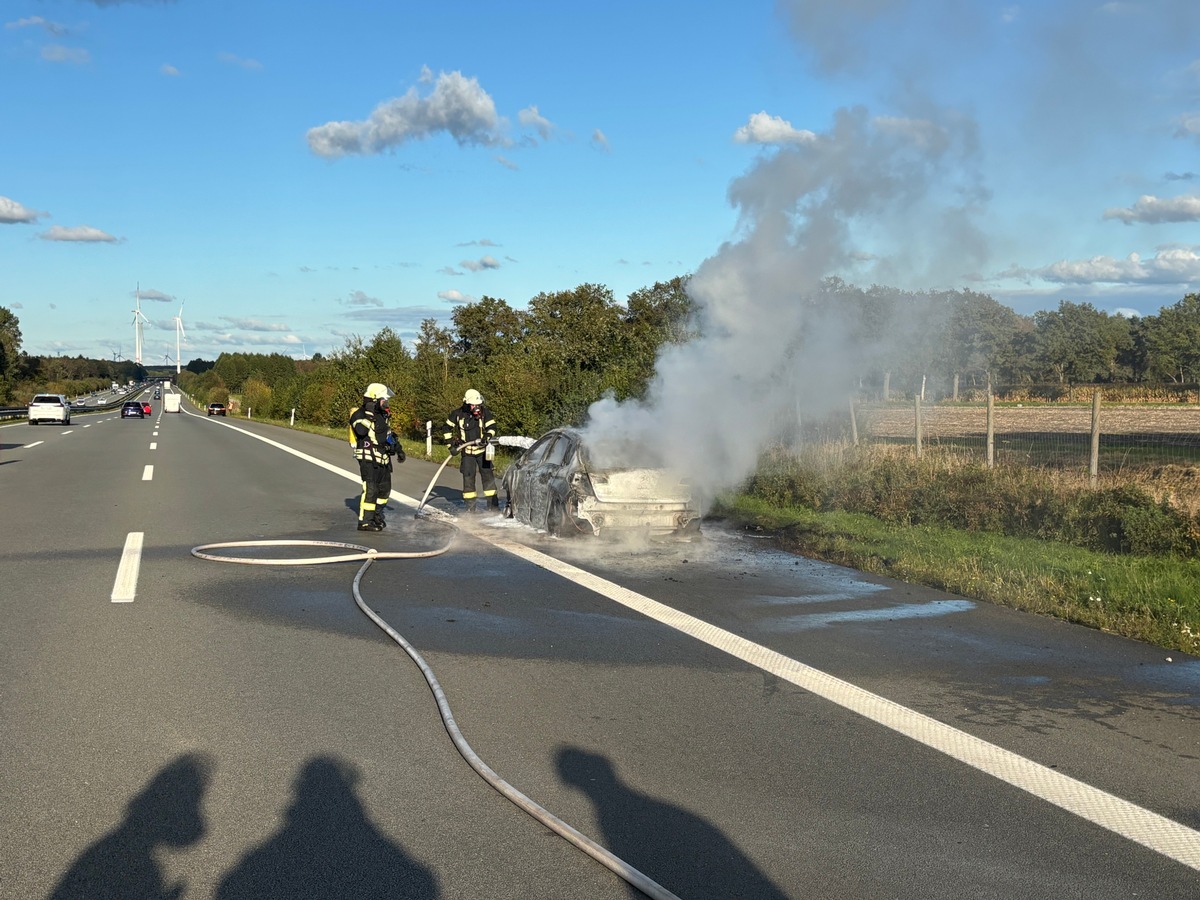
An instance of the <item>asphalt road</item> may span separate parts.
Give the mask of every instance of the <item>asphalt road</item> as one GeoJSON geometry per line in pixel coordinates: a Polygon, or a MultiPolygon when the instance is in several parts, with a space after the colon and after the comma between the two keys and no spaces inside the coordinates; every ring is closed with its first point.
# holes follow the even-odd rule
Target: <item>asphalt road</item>
{"type": "MultiPolygon", "coordinates": [[[[389,551],[449,549],[433,558],[377,561],[361,579],[362,597],[424,655],[443,686],[458,726],[479,756],[509,783],[681,898],[1158,898],[1200,897],[1200,659],[791,556],[710,526],[696,543],[551,540],[499,519],[473,519],[457,532],[396,505],[386,533],[359,535],[353,528],[358,481],[348,448],[336,441],[199,411],[164,416],[157,400],[150,419],[119,420],[116,412],[74,415],[71,426],[0,426],[0,897],[625,899],[642,895],[487,786],[454,749],[420,670],[352,601],[356,564],[292,567],[227,564],[194,558],[191,548],[218,541],[339,540],[389,551]],[[137,573],[121,568],[141,534],[137,573]]],[[[396,496],[420,498],[437,467],[412,457],[395,472],[396,496]]],[[[433,507],[453,510],[457,472],[442,472],[433,507]]],[[[248,556],[324,555],[332,551],[264,547],[248,556]]]]}

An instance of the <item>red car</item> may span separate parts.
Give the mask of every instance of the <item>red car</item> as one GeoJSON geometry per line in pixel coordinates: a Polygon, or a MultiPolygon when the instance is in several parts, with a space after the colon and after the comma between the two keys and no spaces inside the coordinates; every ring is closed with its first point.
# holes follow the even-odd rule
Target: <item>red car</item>
{"type": "Polygon", "coordinates": [[[152,414],[152,407],[149,401],[143,401],[142,404],[144,414],[148,416],[152,414]]]}

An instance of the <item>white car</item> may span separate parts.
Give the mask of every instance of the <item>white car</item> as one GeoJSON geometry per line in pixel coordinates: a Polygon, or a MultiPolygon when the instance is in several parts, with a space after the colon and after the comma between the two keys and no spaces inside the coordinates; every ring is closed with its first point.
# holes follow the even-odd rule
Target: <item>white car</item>
{"type": "Polygon", "coordinates": [[[52,422],[65,425],[70,425],[70,404],[65,396],[52,394],[39,394],[34,397],[28,407],[28,420],[30,425],[34,425],[40,422],[52,422]]]}

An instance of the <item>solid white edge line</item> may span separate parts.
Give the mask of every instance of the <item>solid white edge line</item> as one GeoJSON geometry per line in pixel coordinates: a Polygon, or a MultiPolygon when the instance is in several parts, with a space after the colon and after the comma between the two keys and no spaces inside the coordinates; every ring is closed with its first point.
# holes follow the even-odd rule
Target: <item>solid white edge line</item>
{"type": "MultiPolygon", "coordinates": [[[[514,555],[730,655],[935,750],[1195,870],[1200,871],[1200,832],[878,695],[548,555],[500,536],[471,531],[472,535],[514,555]]],[[[359,484],[360,476],[227,422],[216,422],[359,484]]],[[[415,508],[420,501],[394,490],[390,497],[415,508]]]]}
{"type": "Polygon", "coordinates": [[[114,602],[133,602],[135,598],[142,551],[144,539],[144,532],[132,532],[127,535],[110,599],[114,602]]]}
{"type": "Polygon", "coordinates": [[[153,473],[154,465],[146,465],[144,468],[141,480],[146,481],[151,481],[153,477],[153,473]]]}

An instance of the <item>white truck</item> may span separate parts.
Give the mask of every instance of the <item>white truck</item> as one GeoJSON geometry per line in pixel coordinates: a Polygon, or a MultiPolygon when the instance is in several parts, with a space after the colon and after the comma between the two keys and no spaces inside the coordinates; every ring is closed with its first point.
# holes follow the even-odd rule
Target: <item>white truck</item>
{"type": "Polygon", "coordinates": [[[168,392],[163,395],[164,412],[169,413],[180,413],[181,397],[180,393],[168,392]]]}

